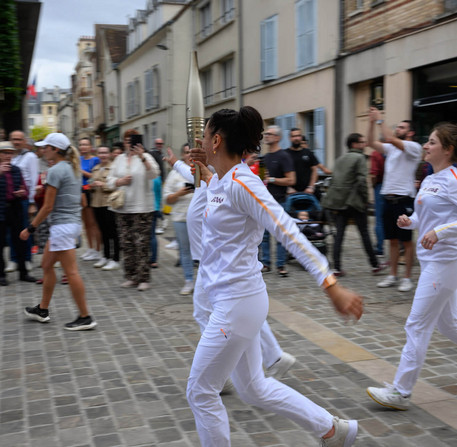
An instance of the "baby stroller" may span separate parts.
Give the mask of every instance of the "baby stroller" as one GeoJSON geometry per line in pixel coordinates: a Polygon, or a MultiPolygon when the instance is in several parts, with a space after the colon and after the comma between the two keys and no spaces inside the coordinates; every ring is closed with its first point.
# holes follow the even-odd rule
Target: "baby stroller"
{"type": "Polygon", "coordinates": [[[327,255],[327,245],[326,240],[327,234],[324,229],[322,209],[318,200],[314,195],[302,193],[296,193],[289,196],[286,201],[285,208],[286,212],[292,217],[296,219],[297,225],[299,229],[307,238],[322,254],[327,255]],[[300,219],[302,211],[307,213],[306,219],[300,219]]]}

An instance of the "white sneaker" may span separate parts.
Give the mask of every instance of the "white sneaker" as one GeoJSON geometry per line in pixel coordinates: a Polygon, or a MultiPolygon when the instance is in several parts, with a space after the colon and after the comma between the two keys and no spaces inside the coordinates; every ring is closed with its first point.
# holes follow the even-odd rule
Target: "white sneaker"
{"type": "Polygon", "coordinates": [[[13,272],[17,270],[18,265],[17,263],[12,261],[8,261],[8,263],[4,271],[7,273],[13,272]]]}
{"type": "Polygon", "coordinates": [[[177,250],[179,249],[179,245],[177,241],[178,240],[173,240],[173,241],[166,245],[165,248],[169,249],[173,249],[177,250]]]}
{"type": "Polygon", "coordinates": [[[146,282],[143,282],[139,284],[137,288],[138,291],[145,291],[151,288],[150,284],[146,282]]]}
{"type": "Polygon", "coordinates": [[[335,429],[335,433],[332,437],[325,439],[321,438],[321,447],[351,447],[354,443],[357,436],[358,428],[358,424],[356,420],[344,420],[334,416],[333,421],[333,425],[335,429]]]}
{"type": "Polygon", "coordinates": [[[33,269],[33,265],[31,261],[26,261],[25,264],[27,271],[31,271],[33,269]]]}
{"type": "Polygon", "coordinates": [[[409,408],[410,400],[410,396],[404,396],[399,393],[392,384],[385,383],[386,388],[373,387],[369,387],[366,391],[369,396],[376,402],[381,405],[386,407],[398,410],[406,410],[409,408]]]}
{"type": "Polygon", "coordinates": [[[80,257],[80,259],[85,260],[86,260],[86,257],[90,256],[94,250],[90,248],[86,250],[80,257]]]}
{"type": "Polygon", "coordinates": [[[112,260],[109,260],[107,264],[102,267],[102,270],[107,271],[116,270],[120,268],[120,264],[116,261],[112,260]]]}
{"type": "Polygon", "coordinates": [[[105,258],[103,257],[93,265],[93,267],[98,268],[100,268],[104,266],[108,263],[108,260],[105,258]]]}
{"type": "Polygon", "coordinates": [[[273,377],[277,379],[281,378],[292,366],[296,362],[296,358],[289,354],[283,351],[281,358],[278,360],[271,366],[266,370],[265,375],[267,377],[273,377]]]}
{"type": "Polygon", "coordinates": [[[92,250],[92,253],[84,257],[84,260],[89,261],[97,261],[101,259],[102,257],[102,256],[98,251],[94,250],[92,250]]]}
{"type": "Polygon", "coordinates": [[[398,291],[403,292],[408,292],[412,290],[414,286],[413,283],[410,278],[402,278],[400,281],[398,289],[398,291]]]}
{"type": "Polygon", "coordinates": [[[388,275],[386,278],[378,283],[377,282],[377,287],[384,288],[390,287],[395,285],[397,282],[398,278],[392,275],[388,275]]]}
{"type": "Polygon", "coordinates": [[[186,280],[184,285],[180,292],[180,295],[191,295],[194,289],[194,282],[191,280],[186,280]]]}
{"type": "Polygon", "coordinates": [[[158,234],[163,234],[165,230],[162,228],[158,227],[157,229],[156,227],[155,233],[158,234]]]}

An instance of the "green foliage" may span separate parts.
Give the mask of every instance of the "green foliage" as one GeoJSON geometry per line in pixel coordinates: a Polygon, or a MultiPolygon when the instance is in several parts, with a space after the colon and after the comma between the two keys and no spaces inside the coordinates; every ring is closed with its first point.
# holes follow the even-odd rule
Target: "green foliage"
{"type": "Polygon", "coordinates": [[[16,4],[14,0],[2,0],[0,10],[0,105],[0,109],[4,112],[19,110],[22,96],[21,81],[22,83],[21,68],[20,49],[16,8],[16,4]]]}
{"type": "Polygon", "coordinates": [[[49,134],[53,131],[47,127],[43,126],[36,125],[31,129],[30,133],[30,137],[36,142],[39,141],[43,139],[49,134]]]}

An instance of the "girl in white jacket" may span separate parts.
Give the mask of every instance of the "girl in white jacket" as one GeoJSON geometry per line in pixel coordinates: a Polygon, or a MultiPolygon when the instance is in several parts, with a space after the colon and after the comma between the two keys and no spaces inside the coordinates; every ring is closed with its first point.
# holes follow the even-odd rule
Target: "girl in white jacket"
{"type": "Polygon", "coordinates": [[[188,382],[187,395],[196,423],[202,446],[230,447],[230,430],[227,414],[219,394],[230,376],[240,397],[247,402],[290,418],[323,439],[323,446],[349,447],[354,443],[357,433],[357,422],[340,420],[296,391],[272,378],[264,378],[259,333],[268,313],[268,297],[261,272],[262,265],[258,260],[257,253],[265,228],[269,231],[304,265],[326,292],[339,312],[359,319],[362,313],[362,299],[354,293],[341,287],[329,270],[327,261],[298,230],[296,225],[269,193],[262,182],[241,160],[244,152],[258,152],[264,124],[258,112],[251,107],[242,107],[239,112],[225,109],[213,114],[205,129],[202,145],[208,156],[208,163],[215,168],[216,174],[209,180],[209,171],[199,163],[208,180],[207,203],[203,219],[202,252],[200,267],[203,288],[211,301],[212,313],[196,350],[188,382]]]}
{"type": "Polygon", "coordinates": [[[384,406],[405,411],[409,406],[411,394],[425,360],[427,349],[435,327],[457,345],[457,169],[453,165],[457,160],[457,126],[448,122],[435,126],[425,146],[425,160],[432,165],[434,173],[424,179],[415,200],[415,210],[411,217],[403,215],[398,218],[397,225],[402,228],[411,229],[418,229],[417,254],[421,267],[421,273],[416,290],[410,314],[405,325],[407,340],[402,352],[400,363],[393,384],[383,388],[369,387],[366,392],[378,403],[384,406]]]}

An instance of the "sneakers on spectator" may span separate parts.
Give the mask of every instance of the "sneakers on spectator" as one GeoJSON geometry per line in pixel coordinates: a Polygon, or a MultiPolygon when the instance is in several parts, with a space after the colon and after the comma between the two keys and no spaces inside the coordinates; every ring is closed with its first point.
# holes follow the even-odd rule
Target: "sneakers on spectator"
{"type": "Polygon", "coordinates": [[[377,282],[377,287],[384,288],[390,287],[395,285],[397,282],[397,280],[398,278],[392,275],[388,275],[386,278],[378,283],[377,282]]]}
{"type": "Polygon", "coordinates": [[[179,249],[179,245],[177,240],[175,239],[165,246],[165,248],[170,249],[178,250],[179,249]]]}
{"type": "Polygon", "coordinates": [[[271,272],[271,268],[268,266],[266,265],[265,264],[261,270],[261,273],[269,273],[271,272]]]}
{"type": "Polygon", "coordinates": [[[50,321],[49,313],[48,309],[41,309],[39,305],[39,303],[37,306],[33,307],[27,307],[23,310],[28,319],[36,321],[43,323],[50,321]]]}
{"type": "Polygon", "coordinates": [[[369,396],[376,402],[381,405],[386,407],[398,410],[406,410],[409,408],[410,400],[410,396],[404,396],[399,393],[392,384],[385,383],[385,388],[372,387],[368,387],[366,391],[369,396]]]}
{"type": "Polygon", "coordinates": [[[78,316],[78,318],[72,322],[65,324],[64,328],[67,330],[75,331],[88,330],[93,329],[97,324],[95,320],[93,320],[91,316],[84,317],[78,316]]]}
{"type": "Polygon", "coordinates": [[[140,282],[137,288],[138,291],[145,291],[151,288],[150,284],[147,282],[142,282],[141,284],[140,282]]]}
{"type": "Polygon", "coordinates": [[[180,295],[191,295],[194,289],[194,282],[191,280],[186,280],[184,285],[180,292],[180,295]]]}
{"type": "Polygon", "coordinates": [[[283,351],[281,358],[278,360],[271,366],[266,370],[265,375],[267,377],[273,377],[279,380],[292,366],[296,360],[293,356],[283,351]]]}
{"type": "Polygon", "coordinates": [[[333,421],[333,425],[335,429],[335,433],[332,437],[325,439],[321,438],[321,447],[351,447],[354,443],[357,436],[358,428],[358,424],[356,420],[345,420],[334,417],[333,421]]]}
{"type": "Polygon", "coordinates": [[[126,288],[137,287],[138,285],[139,284],[131,280],[124,281],[121,285],[122,288],[126,288]]]}
{"type": "Polygon", "coordinates": [[[388,267],[388,264],[384,263],[381,263],[377,266],[372,268],[372,272],[374,276],[375,275],[384,270],[388,267]]]}
{"type": "Polygon", "coordinates": [[[98,268],[100,268],[104,266],[108,263],[108,260],[104,257],[103,257],[93,265],[93,267],[98,268]]]}
{"type": "Polygon", "coordinates": [[[16,271],[18,267],[18,264],[16,262],[10,261],[9,261],[4,271],[6,272],[4,273],[10,273],[16,271]]]}
{"type": "Polygon", "coordinates": [[[407,292],[413,289],[413,283],[410,278],[402,278],[400,281],[398,289],[398,291],[403,292],[407,292]]]}
{"type": "Polygon", "coordinates": [[[163,228],[159,227],[157,227],[155,231],[156,234],[163,234],[165,230],[163,228]]]}
{"type": "Polygon", "coordinates": [[[88,261],[97,261],[101,259],[102,257],[102,255],[97,251],[93,249],[91,250],[93,251],[83,258],[83,260],[88,261]]]}
{"type": "Polygon", "coordinates": [[[106,265],[105,264],[102,268],[102,270],[107,271],[116,270],[120,268],[120,266],[119,262],[113,260],[109,260],[106,265]]]}
{"type": "Polygon", "coordinates": [[[31,271],[33,269],[33,265],[31,261],[26,261],[25,264],[27,271],[31,271]]]}

